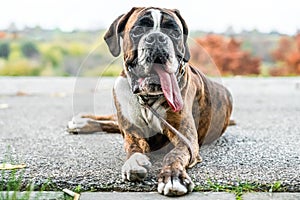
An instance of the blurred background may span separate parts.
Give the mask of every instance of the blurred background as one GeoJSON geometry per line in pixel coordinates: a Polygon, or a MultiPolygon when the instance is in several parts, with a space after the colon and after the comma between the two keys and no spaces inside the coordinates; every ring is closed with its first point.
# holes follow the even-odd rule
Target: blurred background
{"type": "Polygon", "coordinates": [[[121,58],[115,60],[110,54],[103,40],[105,31],[116,17],[128,11],[134,6],[154,6],[179,9],[190,30],[190,36],[189,41],[192,58],[190,63],[200,67],[202,71],[210,75],[234,76],[238,75],[249,76],[295,76],[300,75],[300,14],[299,10],[300,4],[293,0],[278,1],[264,0],[240,1],[236,0],[220,1],[215,0],[193,1],[172,0],[148,1],[133,0],[129,1],[119,0],[101,1],[87,0],[83,1],[69,0],[62,1],[46,0],[41,1],[35,0],[20,1],[15,0],[1,2],[0,23],[0,76],[7,76],[117,76],[121,70],[121,58]]]}

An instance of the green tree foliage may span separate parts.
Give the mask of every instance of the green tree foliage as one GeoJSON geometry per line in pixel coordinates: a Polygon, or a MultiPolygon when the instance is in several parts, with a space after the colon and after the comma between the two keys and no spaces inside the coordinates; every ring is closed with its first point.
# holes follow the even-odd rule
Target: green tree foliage
{"type": "Polygon", "coordinates": [[[46,62],[50,62],[53,67],[57,67],[62,63],[63,59],[63,53],[61,49],[61,48],[54,46],[50,46],[44,50],[43,55],[44,59],[46,62]]]}
{"type": "Polygon", "coordinates": [[[0,44],[0,57],[7,59],[9,56],[10,52],[10,48],[9,43],[5,42],[1,43],[0,44]]]}
{"type": "Polygon", "coordinates": [[[37,64],[28,60],[24,58],[20,58],[22,59],[17,59],[8,61],[5,65],[0,68],[0,77],[1,75],[10,76],[35,76],[39,74],[39,69],[37,64]]]}
{"type": "Polygon", "coordinates": [[[39,52],[36,46],[33,42],[26,42],[22,44],[21,49],[22,52],[25,57],[30,58],[35,58],[39,56],[39,52]]]}
{"type": "Polygon", "coordinates": [[[24,57],[21,51],[21,47],[19,43],[20,42],[11,42],[10,45],[10,52],[8,57],[8,61],[10,62],[14,62],[12,61],[23,59],[24,57]]]}
{"type": "Polygon", "coordinates": [[[84,55],[88,53],[89,49],[87,46],[82,43],[76,42],[72,42],[67,46],[69,46],[68,49],[68,53],[73,56],[80,56],[84,55]]]}

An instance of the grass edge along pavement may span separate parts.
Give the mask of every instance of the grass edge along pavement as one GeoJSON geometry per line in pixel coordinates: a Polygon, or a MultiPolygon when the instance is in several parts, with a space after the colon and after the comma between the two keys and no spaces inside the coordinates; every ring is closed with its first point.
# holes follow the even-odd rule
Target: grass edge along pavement
{"type": "Polygon", "coordinates": [[[283,192],[287,191],[285,187],[283,187],[280,181],[277,181],[272,184],[261,184],[252,182],[238,181],[232,185],[228,184],[221,184],[207,180],[207,185],[203,186],[199,185],[196,186],[193,191],[196,192],[225,192],[234,193],[236,197],[236,200],[242,200],[242,195],[246,193],[253,192],[270,192],[268,193],[277,192],[283,192]]]}
{"type": "MultiPolygon", "coordinates": [[[[25,170],[26,169],[21,169],[19,170],[15,169],[9,170],[1,169],[0,190],[0,200],[16,200],[43,199],[48,198],[48,195],[51,200],[54,196],[56,199],[57,194],[54,194],[58,191],[62,191],[56,187],[49,179],[45,182],[40,185],[36,185],[32,183],[26,183],[23,181],[23,177],[25,170]],[[47,191],[54,191],[52,192],[45,192],[47,191]]],[[[71,200],[72,198],[65,194],[61,192],[59,196],[63,197],[57,199],[62,199],[71,200]]]]}
{"type": "MultiPolygon", "coordinates": [[[[42,196],[42,193],[48,191],[63,191],[55,185],[51,180],[48,180],[40,186],[29,183],[23,183],[22,180],[24,172],[24,168],[20,170],[1,170],[0,191],[0,199],[6,199],[10,200],[19,199],[25,200],[30,199],[30,194],[35,191],[40,192],[40,196],[42,196]],[[5,180],[5,173],[8,172],[8,173],[7,180],[5,180]],[[20,192],[23,191],[21,198],[20,197],[20,192]]],[[[194,192],[227,192],[235,194],[237,200],[241,200],[243,194],[250,192],[283,192],[288,191],[282,185],[280,181],[275,182],[272,184],[263,184],[244,182],[239,181],[231,185],[227,184],[221,184],[208,180],[206,186],[198,185],[194,188],[194,192]]],[[[109,191],[121,191],[117,188],[115,188],[113,184],[97,189],[98,192],[109,191]]],[[[77,184],[77,186],[73,188],[73,191],[80,193],[90,191],[97,192],[93,189],[87,190],[83,190],[81,186],[77,184]]],[[[71,199],[73,198],[65,194],[63,199],[71,199]]],[[[39,195],[38,193],[34,198],[38,199],[39,195]]]]}
{"type": "MultiPolygon", "coordinates": [[[[4,160],[0,164],[0,200],[14,200],[18,199],[22,200],[35,199],[45,199],[48,194],[50,198],[56,195],[53,193],[49,193],[45,195],[45,191],[51,191],[55,192],[62,190],[55,185],[49,178],[40,184],[37,184],[33,182],[24,182],[24,176],[26,168],[25,164],[19,165],[20,161],[18,157],[14,159],[11,152],[12,150],[9,145],[5,154],[4,152],[4,160]],[[13,167],[16,166],[16,168],[13,167]]],[[[62,193],[63,198],[59,198],[62,199],[71,200],[72,198],[67,195],[62,193]]]]}
{"type": "MultiPolygon", "coordinates": [[[[9,169],[11,170],[0,169],[1,173],[0,186],[0,200],[10,200],[19,199],[26,200],[30,199],[30,194],[37,191],[41,193],[39,193],[34,195],[37,200],[41,196],[43,192],[50,191],[60,192],[64,189],[55,184],[51,179],[48,179],[43,182],[39,184],[29,182],[25,183],[23,179],[25,171],[25,168],[21,169],[9,169]]],[[[216,181],[207,180],[207,184],[203,185],[196,185],[193,191],[196,192],[227,192],[235,194],[237,200],[242,200],[242,195],[248,192],[283,192],[288,191],[281,183],[280,181],[275,182],[272,184],[262,184],[253,182],[241,181],[237,181],[232,184],[221,184],[216,181]]],[[[80,185],[75,186],[71,187],[72,191],[77,193],[88,192],[108,192],[113,191],[126,192],[126,190],[114,186],[114,184],[105,184],[96,189],[92,188],[84,189],[84,187],[80,185]]],[[[5,159],[10,161],[6,163],[15,164],[16,162],[12,157],[6,154],[5,159]]],[[[64,199],[71,199],[73,198],[63,193],[64,199]]],[[[8,152],[10,152],[10,148],[8,146],[8,152]]],[[[156,186],[153,190],[156,191],[156,186]]],[[[5,162],[2,165],[4,166],[5,162]]]]}

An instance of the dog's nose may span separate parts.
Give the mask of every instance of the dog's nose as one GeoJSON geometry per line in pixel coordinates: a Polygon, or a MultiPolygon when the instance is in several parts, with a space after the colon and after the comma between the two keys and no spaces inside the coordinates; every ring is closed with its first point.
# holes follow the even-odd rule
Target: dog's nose
{"type": "Polygon", "coordinates": [[[160,33],[156,33],[158,32],[154,33],[150,33],[145,39],[145,42],[148,44],[152,44],[157,43],[162,44],[166,44],[167,40],[167,38],[164,34],[160,33]]]}

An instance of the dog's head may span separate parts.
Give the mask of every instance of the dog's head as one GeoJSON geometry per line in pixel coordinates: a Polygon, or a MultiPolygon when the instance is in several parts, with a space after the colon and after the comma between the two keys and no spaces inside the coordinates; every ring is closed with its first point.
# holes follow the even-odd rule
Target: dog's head
{"type": "Polygon", "coordinates": [[[121,53],[121,37],[123,40],[123,47],[125,67],[124,70],[128,78],[133,93],[143,96],[158,96],[163,94],[174,111],[178,111],[182,109],[183,105],[178,82],[179,73],[182,61],[187,62],[190,57],[189,51],[187,45],[188,28],[185,22],[181,16],[178,10],[174,10],[157,8],[142,8],[133,8],[126,14],[119,16],[111,25],[104,38],[112,55],[117,56],[121,53]]]}

